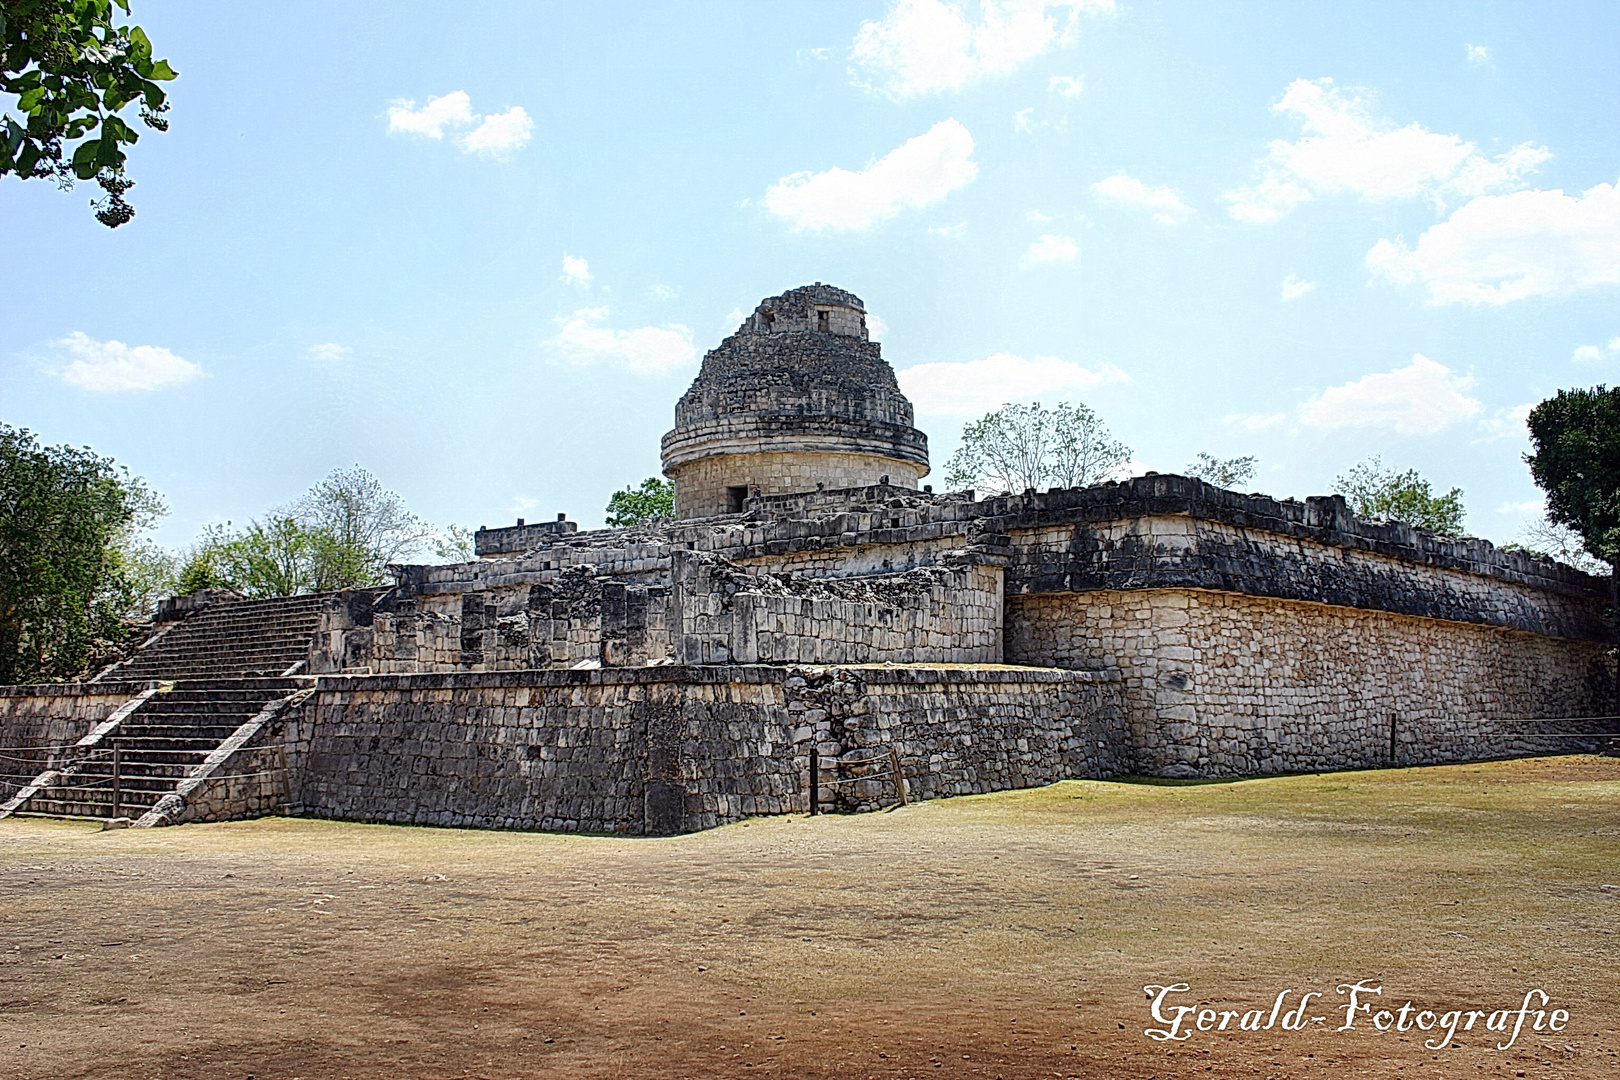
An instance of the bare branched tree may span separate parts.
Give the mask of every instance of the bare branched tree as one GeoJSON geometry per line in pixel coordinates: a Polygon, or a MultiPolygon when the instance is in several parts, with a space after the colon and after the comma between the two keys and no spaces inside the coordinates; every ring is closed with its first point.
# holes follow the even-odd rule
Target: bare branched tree
{"type": "Polygon", "coordinates": [[[964,426],[961,445],[947,464],[946,483],[959,487],[974,486],[988,491],[1014,493],[1047,486],[1078,487],[1106,480],[1129,460],[1130,450],[1112,437],[1095,413],[1085,405],[1063,403],[1050,411],[1037,403],[1008,405],[964,426]]]}

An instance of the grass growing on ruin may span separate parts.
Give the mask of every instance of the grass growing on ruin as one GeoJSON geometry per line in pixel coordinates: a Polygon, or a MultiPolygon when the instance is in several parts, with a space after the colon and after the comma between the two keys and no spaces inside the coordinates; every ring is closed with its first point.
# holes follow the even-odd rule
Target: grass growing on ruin
{"type": "Polygon", "coordinates": [[[687,837],[638,839],[426,829],[290,819],[103,833],[79,822],[0,821],[0,1076],[200,1076],[797,1076],[1392,1075],[1403,1065],[1434,1075],[1610,1076],[1620,1069],[1615,1028],[1620,882],[1620,761],[1572,757],[1184,785],[1085,781],[921,804],[883,815],[759,819],[687,837]],[[1282,988],[1327,990],[1357,977],[1378,980],[1403,1000],[1505,1001],[1541,985],[1573,1011],[1570,1028],[1497,1055],[1476,1038],[1437,1057],[1409,1036],[1217,1036],[1169,1048],[1145,1039],[1144,984],[1184,980],[1216,1000],[1267,1005],[1282,988]]]}

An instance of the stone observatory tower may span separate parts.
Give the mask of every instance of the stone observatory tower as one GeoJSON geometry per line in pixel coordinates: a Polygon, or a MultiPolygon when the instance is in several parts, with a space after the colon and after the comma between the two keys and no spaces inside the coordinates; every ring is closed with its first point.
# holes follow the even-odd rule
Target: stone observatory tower
{"type": "Polygon", "coordinates": [[[819,283],[764,300],[739,329],[706,355],[698,378],[676,405],[675,426],[662,440],[663,472],[674,481],[676,516],[693,519],[741,511],[746,497],[872,485],[883,481],[912,489],[929,470],[926,437],[913,426],[913,410],[876,342],[869,341],[863,302],[850,292],[819,283]]]}

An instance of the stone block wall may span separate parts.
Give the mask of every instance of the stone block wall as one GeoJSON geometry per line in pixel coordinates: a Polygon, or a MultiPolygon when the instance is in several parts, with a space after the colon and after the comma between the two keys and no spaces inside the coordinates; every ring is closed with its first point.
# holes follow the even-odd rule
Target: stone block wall
{"type": "Polygon", "coordinates": [[[7,799],[60,755],[61,751],[87,734],[92,727],[153,684],[149,682],[128,683],[83,683],[0,686],[0,801],[7,799]]]}
{"type": "MultiPolygon", "coordinates": [[[[1537,738],[1538,718],[1599,716],[1611,711],[1614,672],[1604,644],[1563,639],[1503,628],[1337,606],[1197,590],[1148,589],[1019,595],[1008,603],[1008,661],[1076,668],[1115,668],[1121,672],[1135,769],[1170,776],[1229,776],[1391,764],[1389,731],[1394,720],[1397,764],[1425,764],[1586,747],[1578,740],[1537,738]]],[[[1558,724],[1557,731],[1597,730],[1558,724]]]]}
{"type": "Polygon", "coordinates": [[[855,777],[860,783],[826,784],[826,804],[852,810],[890,804],[894,794],[860,779],[859,759],[897,747],[913,798],[1017,788],[1074,776],[1109,776],[1123,759],[1118,683],[1110,674],[964,667],[792,668],[757,666],[672,667],[321,678],[314,697],[282,720],[274,738],[289,749],[293,803],[312,816],[405,823],[638,834],[691,831],[755,815],[807,810],[809,749],[816,744],[827,763],[823,781],[855,777]]]}
{"type": "Polygon", "coordinates": [[[678,663],[999,663],[1002,649],[1001,567],[958,560],[950,565],[916,569],[899,574],[822,578],[752,573],[718,556],[677,550],[673,555],[673,604],[680,618],[678,663]]]}
{"type": "MultiPolygon", "coordinates": [[[[186,798],[184,805],[171,824],[225,821],[291,813],[298,809],[291,801],[293,775],[285,748],[277,744],[245,747],[231,756],[230,760],[186,798]]],[[[269,728],[264,735],[278,738],[282,733],[277,728],[269,728]]]]}

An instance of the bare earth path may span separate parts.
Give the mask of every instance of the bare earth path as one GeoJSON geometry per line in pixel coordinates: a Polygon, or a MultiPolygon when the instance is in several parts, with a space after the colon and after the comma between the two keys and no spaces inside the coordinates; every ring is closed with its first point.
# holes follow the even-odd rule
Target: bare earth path
{"type": "Polygon", "coordinates": [[[630,839],[396,828],[292,819],[100,833],[92,825],[41,820],[0,821],[0,1077],[1620,1077],[1620,760],[1577,757],[1188,786],[1071,782],[1040,790],[928,803],[881,816],[764,819],[684,838],[630,839]],[[1354,1032],[1334,1032],[1344,1021],[1340,984],[1364,980],[1384,988],[1373,1009],[1518,1010],[1528,989],[1547,991],[1550,1005],[1533,1005],[1514,1047],[1493,1050],[1506,1034],[1459,1030],[1451,1046],[1430,1050],[1439,1029],[1377,1032],[1363,1013],[1354,1032]],[[1189,983],[1169,1002],[1271,1014],[1278,992],[1288,990],[1280,1016],[1311,990],[1303,1030],[1195,1030],[1192,1039],[1155,1043],[1144,984],[1189,983]],[[1566,1008],[1563,1031],[1533,1030],[1534,1009],[1566,1008]]]}

